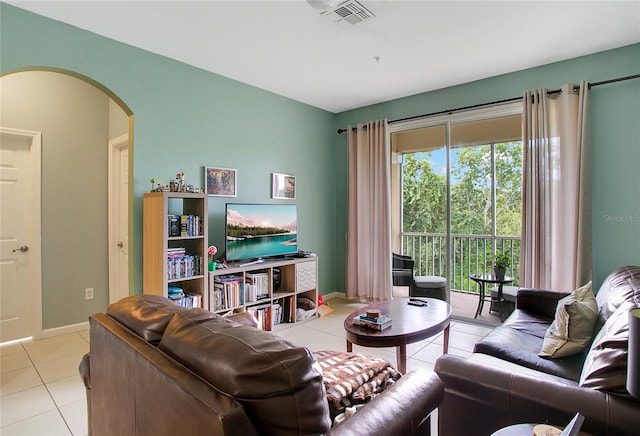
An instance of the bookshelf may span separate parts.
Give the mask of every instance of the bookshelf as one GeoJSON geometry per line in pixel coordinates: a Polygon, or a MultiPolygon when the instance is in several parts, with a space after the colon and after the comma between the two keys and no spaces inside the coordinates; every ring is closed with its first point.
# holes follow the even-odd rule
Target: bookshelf
{"type": "Polygon", "coordinates": [[[227,268],[209,272],[209,310],[216,313],[239,312],[251,312],[259,321],[264,330],[280,329],[294,323],[317,318],[317,310],[308,310],[303,307],[298,311],[299,306],[303,306],[310,301],[317,305],[318,289],[318,266],[317,257],[289,258],[271,260],[247,266],[231,265],[227,268]]]}
{"type": "Polygon", "coordinates": [[[177,300],[188,307],[193,305],[208,308],[207,275],[208,213],[207,198],[206,194],[197,194],[177,192],[150,192],[143,195],[143,293],[148,294],[156,294],[171,298],[170,288],[180,288],[186,294],[200,296],[192,299],[177,300]]]}

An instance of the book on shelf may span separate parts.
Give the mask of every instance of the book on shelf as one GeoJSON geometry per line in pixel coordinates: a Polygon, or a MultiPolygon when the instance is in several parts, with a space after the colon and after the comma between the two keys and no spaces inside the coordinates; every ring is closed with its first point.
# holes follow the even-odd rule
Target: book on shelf
{"type": "Polygon", "coordinates": [[[272,306],[272,311],[273,325],[277,325],[281,323],[282,321],[282,317],[283,313],[281,304],[275,303],[272,306]]]}
{"type": "Polygon", "coordinates": [[[287,297],[283,297],[278,300],[279,305],[281,305],[281,310],[280,323],[293,323],[295,320],[295,316],[294,296],[289,296],[287,297]]]}
{"type": "Polygon", "coordinates": [[[175,286],[168,286],[167,291],[167,295],[169,299],[175,300],[181,298],[185,296],[183,289],[179,287],[175,286]]]}
{"type": "Polygon", "coordinates": [[[262,305],[260,306],[255,306],[247,308],[247,312],[251,314],[255,317],[258,322],[258,328],[262,330],[271,330],[272,320],[272,307],[269,305],[262,305]]]}
{"type": "Polygon", "coordinates": [[[182,297],[178,298],[173,298],[172,301],[181,306],[189,309],[194,308],[198,308],[202,307],[202,296],[198,294],[186,293],[182,297]]]}
{"type": "Polygon", "coordinates": [[[203,217],[194,215],[186,215],[168,214],[167,218],[168,220],[168,237],[186,237],[201,236],[203,229],[203,217]]]}
{"type": "Polygon", "coordinates": [[[280,291],[281,281],[281,270],[278,268],[273,268],[272,273],[272,280],[273,286],[272,288],[274,293],[280,291]]]}
{"type": "Polygon", "coordinates": [[[202,296],[194,293],[186,292],[181,288],[176,286],[167,286],[167,294],[168,298],[177,304],[183,307],[190,308],[198,307],[202,307],[202,296]]]}
{"type": "Polygon", "coordinates": [[[167,248],[167,276],[168,280],[178,279],[201,275],[203,266],[201,256],[186,254],[185,248],[181,247],[175,248],[167,248]]]}
{"type": "Polygon", "coordinates": [[[366,316],[366,314],[363,314],[354,318],[353,319],[353,324],[377,330],[384,330],[392,325],[392,318],[382,315],[377,318],[371,318],[366,316]]]}
{"type": "Polygon", "coordinates": [[[209,280],[209,287],[211,306],[214,311],[229,309],[240,306],[244,304],[244,286],[241,275],[223,275],[215,276],[210,273],[209,280]]]}
{"type": "Polygon", "coordinates": [[[251,291],[252,295],[255,294],[255,299],[249,301],[257,301],[262,299],[269,298],[269,274],[265,272],[259,273],[246,273],[245,276],[246,284],[250,286],[251,291]]]}
{"type": "Polygon", "coordinates": [[[178,215],[173,214],[169,214],[168,217],[168,236],[171,237],[176,237],[180,236],[181,231],[180,226],[180,219],[178,215]]]}

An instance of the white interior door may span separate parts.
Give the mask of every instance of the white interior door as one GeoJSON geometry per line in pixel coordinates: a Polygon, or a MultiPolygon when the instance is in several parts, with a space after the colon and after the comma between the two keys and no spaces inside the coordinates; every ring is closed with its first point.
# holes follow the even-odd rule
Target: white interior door
{"type": "Polygon", "coordinates": [[[41,307],[40,190],[40,160],[41,134],[37,132],[30,132],[0,127],[0,197],[1,201],[0,222],[0,342],[8,341],[33,336],[38,336],[41,332],[41,307]]]}
{"type": "Polygon", "coordinates": [[[111,303],[129,295],[128,248],[128,194],[129,190],[128,181],[129,177],[128,170],[128,133],[109,142],[110,155],[109,164],[109,188],[110,192],[109,201],[109,256],[110,260],[109,269],[109,299],[111,303]]]}

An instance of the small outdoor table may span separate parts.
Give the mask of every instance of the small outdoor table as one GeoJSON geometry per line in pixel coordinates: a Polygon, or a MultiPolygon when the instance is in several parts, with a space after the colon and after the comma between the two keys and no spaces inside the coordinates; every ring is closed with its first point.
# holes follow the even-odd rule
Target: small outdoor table
{"type": "Polygon", "coordinates": [[[477,318],[481,314],[485,300],[492,298],[489,293],[487,296],[486,289],[486,284],[498,284],[498,294],[496,302],[499,310],[501,320],[504,321],[504,313],[503,304],[504,300],[503,295],[503,285],[513,282],[514,278],[507,276],[500,278],[497,277],[493,274],[473,274],[468,277],[477,283],[478,283],[479,293],[479,301],[477,310],[474,318],[477,318]]]}

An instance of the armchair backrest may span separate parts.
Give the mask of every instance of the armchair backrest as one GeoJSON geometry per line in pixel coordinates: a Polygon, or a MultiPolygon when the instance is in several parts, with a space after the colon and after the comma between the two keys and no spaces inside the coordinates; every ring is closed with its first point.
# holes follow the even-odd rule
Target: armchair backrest
{"type": "Polygon", "coordinates": [[[413,271],[414,267],[414,260],[409,256],[393,253],[392,256],[392,265],[393,269],[408,269],[413,271]]]}

